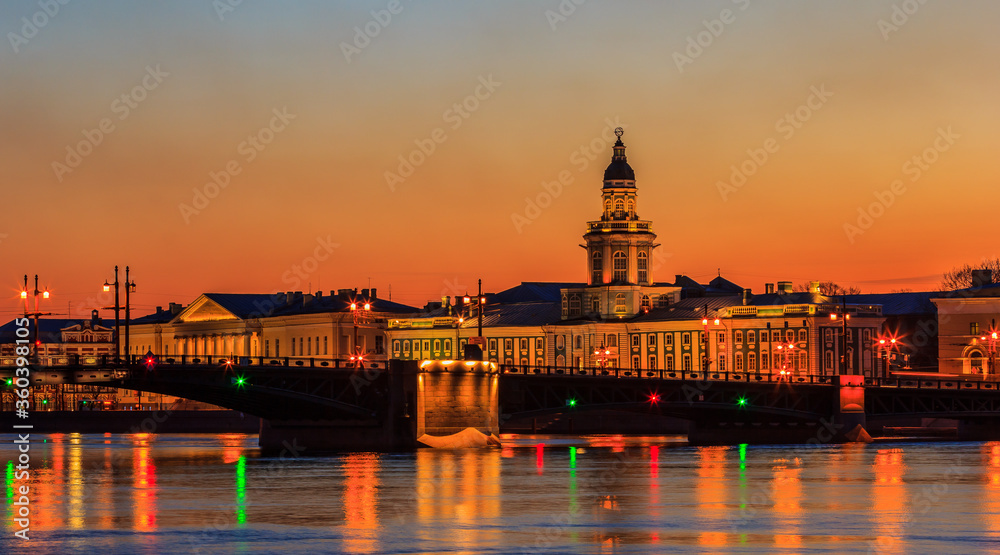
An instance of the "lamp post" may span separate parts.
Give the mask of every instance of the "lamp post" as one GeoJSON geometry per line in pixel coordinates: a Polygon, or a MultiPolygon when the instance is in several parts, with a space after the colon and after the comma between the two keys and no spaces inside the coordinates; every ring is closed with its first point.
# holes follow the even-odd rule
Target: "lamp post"
{"type": "Polygon", "coordinates": [[[891,371],[891,364],[890,351],[898,349],[898,343],[896,337],[886,336],[878,338],[878,342],[876,345],[882,353],[883,362],[882,369],[882,378],[888,378],[891,371]]]}
{"type": "Polygon", "coordinates": [[[350,307],[353,316],[354,334],[354,342],[355,354],[349,358],[354,364],[355,368],[363,368],[363,363],[364,355],[358,341],[359,324],[367,321],[369,315],[371,311],[371,303],[370,299],[365,299],[363,303],[356,300],[351,302],[350,307]]]}
{"type": "MultiPolygon", "coordinates": [[[[840,375],[847,375],[847,326],[850,316],[847,312],[846,305],[846,298],[844,298],[840,319],[842,324],[841,343],[840,370],[840,375]]],[[[836,321],[838,318],[837,312],[831,312],[830,317],[831,321],[836,321]]]]}
{"type": "Polygon", "coordinates": [[[125,349],[126,359],[130,362],[131,358],[130,343],[130,293],[135,291],[136,285],[134,281],[130,281],[129,274],[129,266],[126,266],[125,277],[125,349]]]}
{"type": "Polygon", "coordinates": [[[597,349],[595,349],[594,354],[599,368],[603,371],[607,367],[607,362],[611,355],[611,351],[603,344],[597,349]]]}
{"type": "Polygon", "coordinates": [[[109,292],[111,287],[114,286],[115,296],[115,303],[113,307],[103,307],[106,309],[113,309],[115,313],[115,334],[113,359],[114,363],[118,363],[120,354],[120,317],[119,290],[120,284],[118,278],[118,266],[114,266],[114,282],[110,285],[106,280],[103,286],[103,292],[109,292]]]}
{"type": "Polygon", "coordinates": [[[20,297],[24,302],[24,317],[33,317],[34,327],[32,345],[33,343],[32,351],[36,362],[40,360],[38,350],[40,343],[38,338],[39,330],[39,317],[43,315],[51,315],[51,313],[41,313],[39,309],[39,297],[46,300],[50,298],[50,293],[48,290],[40,291],[38,287],[38,275],[36,274],[34,278],[34,289],[30,294],[28,288],[28,276],[24,274],[24,285],[20,293],[20,297]],[[33,296],[34,300],[34,312],[29,312],[28,298],[29,294],[33,296]]]}

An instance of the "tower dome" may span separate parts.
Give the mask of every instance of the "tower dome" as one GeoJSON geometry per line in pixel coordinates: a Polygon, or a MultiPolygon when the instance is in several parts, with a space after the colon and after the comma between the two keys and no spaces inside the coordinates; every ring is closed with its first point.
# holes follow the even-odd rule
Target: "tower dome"
{"type": "Polygon", "coordinates": [[[625,151],[625,146],[621,139],[623,132],[623,128],[619,127],[615,129],[615,133],[618,138],[616,142],[613,146],[613,152],[612,161],[606,169],[604,175],[604,187],[615,187],[614,182],[628,181],[632,182],[628,186],[634,186],[635,176],[634,171],[627,162],[625,151]]]}

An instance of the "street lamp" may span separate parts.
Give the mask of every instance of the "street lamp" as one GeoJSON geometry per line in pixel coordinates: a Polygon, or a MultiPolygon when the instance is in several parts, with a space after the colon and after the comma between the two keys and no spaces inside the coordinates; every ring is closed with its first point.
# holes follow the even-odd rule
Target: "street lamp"
{"type": "Polygon", "coordinates": [[[34,290],[30,293],[34,298],[34,312],[29,312],[28,298],[29,294],[28,287],[28,276],[24,274],[24,285],[20,293],[20,297],[24,302],[24,317],[32,317],[34,321],[33,346],[34,360],[39,360],[38,349],[40,343],[38,338],[39,330],[39,316],[46,315],[51,315],[51,313],[41,313],[39,309],[39,297],[46,300],[50,298],[49,290],[39,291],[38,286],[38,275],[36,274],[34,278],[34,290]]]}
{"type": "Polygon", "coordinates": [[[350,307],[353,316],[354,330],[354,338],[355,354],[350,357],[351,362],[354,364],[355,368],[363,368],[364,355],[358,341],[358,332],[360,323],[366,323],[372,308],[371,301],[366,299],[363,303],[356,300],[351,302],[350,307]]]}
{"type": "MultiPolygon", "coordinates": [[[[847,313],[846,304],[846,297],[843,301],[843,306],[840,319],[842,323],[840,369],[840,375],[847,375],[847,330],[848,322],[850,319],[850,314],[847,313]]],[[[835,312],[831,312],[830,317],[831,321],[836,321],[839,315],[835,312]]]]}
{"type": "Polygon", "coordinates": [[[597,349],[595,349],[594,353],[598,367],[602,369],[602,371],[607,367],[607,363],[611,356],[611,351],[603,344],[597,349]]]}
{"type": "Polygon", "coordinates": [[[883,364],[882,367],[883,378],[888,378],[891,371],[891,362],[890,351],[898,350],[899,344],[895,337],[887,336],[883,336],[878,339],[877,347],[882,353],[883,364]]]}

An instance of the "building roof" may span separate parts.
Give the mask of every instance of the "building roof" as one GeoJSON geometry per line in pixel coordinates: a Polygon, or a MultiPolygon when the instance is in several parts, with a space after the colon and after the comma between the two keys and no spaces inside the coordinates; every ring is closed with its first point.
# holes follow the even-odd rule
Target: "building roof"
{"type": "MultiPolygon", "coordinates": [[[[927,292],[906,292],[902,293],[868,294],[850,295],[845,296],[847,304],[858,304],[881,305],[883,316],[896,316],[920,314],[936,314],[936,308],[930,299],[940,295],[939,293],[927,292]]],[[[838,300],[842,297],[837,297],[833,302],[838,300]]]]}
{"type": "Polygon", "coordinates": [[[636,322],[646,322],[676,320],[700,320],[704,318],[706,304],[710,315],[714,316],[715,311],[742,303],[741,297],[735,296],[717,296],[715,297],[691,298],[682,300],[667,307],[653,309],[646,313],[641,313],[629,321],[636,322]]]}
{"type": "MultiPolygon", "coordinates": [[[[82,324],[85,322],[90,323],[92,319],[55,319],[39,318],[38,325],[38,339],[44,343],[62,343],[62,337],[61,332],[63,329],[82,324]]],[[[12,320],[0,327],[0,343],[6,344],[13,343],[18,339],[16,333],[19,326],[15,325],[15,320],[12,320]]],[[[113,328],[113,321],[109,324],[99,320],[94,323],[105,328],[113,328]]],[[[33,321],[29,327],[33,333],[33,321]]]]}
{"type": "MultiPolygon", "coordinates": [[[[614,146],[614,154],[611,162],[604,172],[604,181],[622,181],[626,180],[631,181],[635,181],[635,175],[633,169],[628,165],[625,153],[625,146],[622,142],[620,136],[614,146]]],[[[609,188],[614,187],[614,184],[605,183],[604,187],[609,188]]]]}
{"type": "MultiPolygon", "coordinates": [[[[557,302],[524,302],[499,305],[488,305],[483,314],[483,327],[509,326],[539,326],[559,322],[561,317],[561,304],[557,302]]],[[[476,328],[478,324],[478,318],[472,317],[463,322],[462,328],[476,328]]]]}
{"type": "Polygon", "coordinates": [[[521,284],[491,296],[488,300],[489,305],[530,302],[561,302],[561,289],[586,287],[586,283],[552,282],[522,282],[521,284]]]}

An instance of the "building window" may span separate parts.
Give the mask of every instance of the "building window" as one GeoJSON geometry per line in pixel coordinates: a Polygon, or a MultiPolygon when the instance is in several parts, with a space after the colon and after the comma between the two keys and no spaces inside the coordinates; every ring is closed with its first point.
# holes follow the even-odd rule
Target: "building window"
{"type": "Polygon", "coordinates": [[[451,339],[445,339],[444,342],[444,350],[446,355],[452,352],[452,343],[451,339]]]}
{"type": "Polygon", "coordinates": [[[800,329],[798,332],[798,341],[801,343],[806,342],[808,337],[808,333],[806,329],[800,329]]]}
{"type": "Polygon", "coordinates": [[[622,199],[617,199],[615,202],[615,213],[614,215],[615,219],[622,219],[624,216],[624,211],[625,207],[624,203],[622,199]]]}
{"type": "Polygon", "coordinates": [[[303,352],[303,342],[304,338],[300,337],[299,340],[299,356],[302,356],[303,352]]]}
{"type": "Polygon", "coordinates": [[[291,351],[290,356],[297,356],[295,355],[296,349],[296,343],[295,338],[291,338],[291,351]]]}
{"type": "Polygon", "coordinates": [[[564,312],[568,312],[568,298],[566,295],[562,295],[562,309],[564,312]]]}
{"type": "Polygon", "coordinates": [[[656,345],[656,334],[650,333],[652,334],[648,334],[647,339],[647,343],[649,347],[655,347],[656,345]]]}
{"type": "Polygon", "coordinates": [[[977,322],[974,322],[970,323],[970,335],[979,335],[979,323],[977,322]]]}
{"type": "Polygon", "coordinates": [[[582,349],[583,347],[583,337],[581,334],[580,336],[576,336],[575,341],[575,345],[577,349],[582,349]]]}
{"type": "Polygon", "coordinates": [[[790,342],[789,343],[793,342],[795,338],[795,334],[794,330],[788,329],[785,333],[786,342],[790,342]]]}
{"type": "Polygon", "coordinates": [[[691,341],[691,334],[688,332],[686,332],[682,334],[682,344],[686,346],[690,345],[691,341]]]}
{"type": "Polygon", "coordinates": [[[608,333],[610,334],[607,334],[606,342],[606,346],[611,347],[617,347],[617,335],[612,333],[608,333]]]}
{"type": "Polygon", "coordinates": [[[594,251],[592,257],[592,284],[599,284],[603,283],[603,258],[602,253],[598,251],[594,251]]]}
{"type": "MultiPolygon", "coordinates": [[[[323,353],[324,355],[328,355],[328,336],[323,336],[323,353]]],[[[396,349],[398,352],[398,342],[397,345],[397,349],[396,349]]]]}
{"type": "Polygon", "coordinates": [[[747,334],[747,339],[748,343],[755,343],[756,339],[756,332],[754,331],[748,331],[747,334]]]}
{"type": "Polygon", "coordinates": [[[649,358],[649,363],[648,368],[652,370],[658,369],[657,368],[657,359],[655,355],[650,355],[649,358]]]}
{"type": "Polygon", "coordinates": [[[506,358],[504,364],[509,366],[513,365],[513,359],[509,358],[506,358]]]}
{"type": "Polygon", "coordinates": [[[519,363],[520,365],[525,367],[528,366],[528,359],[526,358],[521,358],[519,363]]]}
{"type": "Polygon", "coordinates": [[[704,345],[705,344],[707,343],[707,332],[705,331],[701,331],[703,332],[699,332],[699,338],[700,344],[704,345]]]}
{"type": "Polygon", "coordinates": [[[833,351],[825,351],[825,367],[828,371],[833,369],[833,351]]]}
{"type": "Polygon", "coordinates": [[[771,341],[774,342],[780,342],[781,340],[781,335],[779,331],[775,330],[773,330],[771,336],[771,341]]]}
{"type": "Polygon", "coordinates": [[[627,281],[628,277],[628,266],[626,254],[622,251],[616,251],[613,256],[613,281],[627,281]]]}
{"type": "Polygon", "coordinates": [[[796,369],[802,371],[808,371],[808,356],[806,352],[799,352],[798,357],[798,364],[796,369]]]}
{"type": "Polygon", "coordinates": [[[611,217],[612,208],[612,204],[610,199],[606,199],[604,204],[606,217],[609,218],[611,217]]]}
{"type": "Polygon", "coordinates": [[[496,351],[497,349],[497,340],[495,339],[490,339],[489,342],[489,347],[488,347],[490,351],[496,351]]]}
{"type": "Polygon", "coordinates": [[[645,252],[640,252],[638,255],[637,265],[638,275],[638,282],[641,284],[648,282],[648,258],[645,252]]]}
{"type": "Polygon", "coordinates": [[[312,339],[313,338],[309,337],[307,343],[308,350],[307,351],[306,355],[311,355],[312,353],[312,339]]]}
{"type": "Polygon", "coordinates": [[[632,347],[640,347],[640,336],[637,334],[633,334],[631,337],[631,343],[632,347]]]}
{"type": "Polygon", "coordinates": [[[641,299],[641,309],[647,313],[651,308],[651,304],[650,299],[648,295],[643,295],[641,299]]]}
{"type": "Polygon", "coordinates": [[[280,341],[279,339],[275,339],[275,355],[276,357],[280,357],[280,341]]]}
{"type": "Polygon", "coordinates": [[[682,361],[683,367],[681,368],[685,371],[689,371],[692,369],[691,366],[691,355],[689,354],[684,354],[683,357],[683,363],[682,361]]]}
{"type": "Polygon", "coordinates": [[[617,293],[615,300],[615,313],[626,313],[626,295],[623,293],[617,293]]]}
{"type": "Polygon", "coordinates": [[[832,343],[833,339],[833,331],[831,328],[828,328],[824,329],[824,341],[827,343],[832,343]]]}
{"type": "Polygon", "coordinates": [[[581,300],[580,295],[576,294],[570,295],[569,304],[569,316],[578,316],[582,313],[581,304],[581,300]]]}
{"type": "Polygon", "coordinates": [[[757,356],[753,353],[749,353],[748,358],[748,369],[751,371],[757,371],[757,356]]]}
{"type": "Polygon", "coordinates": [[[780,369],[784,367],[782,355],[778,353],[774,353],[772,358],[773,362],[773,369],[780,369]]]}
{"type": "Polygon", "coordinates": [[[504,340],[505,350],[505,351],[509,352],[513,350],[513,341],[511,338],[507,338],[504,340]]]}
{"type": "Polygon", "coordinates": [[[865,345],[869,345],[871,343],[872,333],[870,329],[864,329],[863,332],[863,340],[865,344],[865,345]]]}
{"type": "Polygon", "coordinates": [[[266,357],[270,357],[270,340],[265,340],[265,351],[264,356],[266,357]]]}
{"type": "Polygon", "coordinates": [[[665,341],[664,340],[665,345],[672,346],[673,342],[673,334],[671,333],[666,333],[664,337],[665,341]]]}
{"type": "Polygon", "coordinates": [[[846,335],[848,344],[849,343],[853,343],[853,329],[848,328],[850,329],[847,330],[847,335],[846,335]]]}
{"type": "Polygon", "coordinates": [[[440,339],[435,339],[433,342],[433,352],[438,353],[440,353],[441,349],[441,343],[440,339]]]}
{"type": "Polygon", "coordinates": [[[393,345],[393,347],[394,355],[398,356],[400,352],[400,341],[398,340],[394,340],[393,345]]]}
{"type": "Polygon", "coordinates": [[[760,369],[764,370],[768,369],[769,365],[769,360],[768,353],[762,352],[760,355],[760,369]]]}
{"type": "Polygon", "coordinates": [[[559,349],[564,349],[565,347],[565,336],[563,335],[557,335],[556,338],[556,348],[559,349]]]}
{"type": "Polygon", "coordinates": [[[636,355],[632,357],[632,368],[635,369],[639,369],[640,367],[640,356],[636,355]]]}
{"type": "Polygon", "coordinates": [[[744,367],[744,362],[742,354],[738,353],[735,358],[735,372],[742,372],[744,367]]]}
{"type": "Polygon", "coordinates": [[[630,199],[629,199],[627,203],[627,208],[629,216],[629,217],[633,217],[634,213],[634,200],[630,199]]]}
{"type": "Polygon", "coordinates": [[[743,342],[743,331],[738,329],[735,333],[735,343],[740,344],[744,343],[743,342]]]}
{"type": "Polygon", "coordinates": [[[853,348],[849,348],[846,350],[847,356],[847,366],[848,370],[853,370],[854,366],[853,362],[854,352],[853,348]]]}
{"type": "Polygon", "coordinates": [[[664,369],[668,371],[673,371],[674,369],[674,360],[673,355],[666,355],[665,358],[665,367],[664,369]]]}
{"type": "Polygon", "coordinates": [[[375,338],[375,354],[383,354],[384,350],[384,336],[378,334],[375,338]]]}
{"type": "Polygon", "coordinates": [[[430,351],[430,340],[426,339],[422,341],[422,349],[425,353],[430,351]]]}
{"type": "Polygon", "coordinates": [[[558,355],[556,358],[556,365],[557,367],[561,367],[565,366],[565,360],[566,360],[564,355],[558,355]]]}
{"type": "Polygon", "coordinates": [[[981,352],[977,351],[970,352],[970,360],[971,372],[975,374],[981,374],[983,371],[983,356],[981,352]]]}
{"type": "Polygon", "coordinates": [[[600,299],[597,295],[592,298],[592,312],[597,313],[601,312],[600,311],[600,299]]]}
{"type": "Polygon", "coordinates": [[[725,344],[726,337],[724,332],[717,332],[717,342],[720,344],[725,344]]]}
{"type": "Polygon", "coordinates": [[[520,344],[520,350],[523,351],[527,351],[528,349],[528,339],[526,338],[521,338],[519,342],[520,344]]]}
{"type": "Polygon", "coordinates": [[[717,371],[720,372],[725,372],[727,371],[726,364],[726,358],[724,357],[719,357],[717,361],[717,371]]]}

